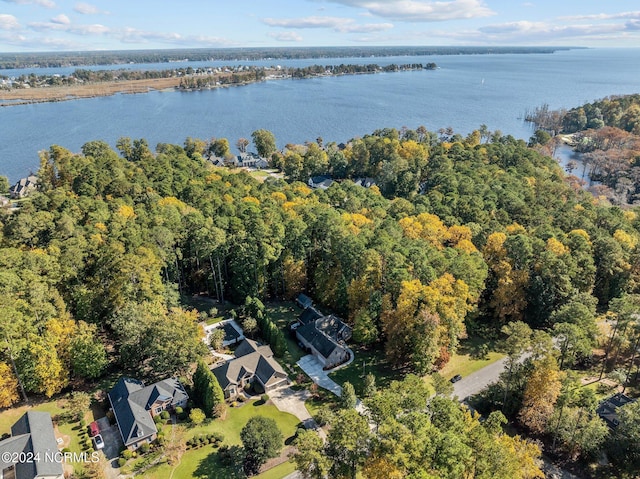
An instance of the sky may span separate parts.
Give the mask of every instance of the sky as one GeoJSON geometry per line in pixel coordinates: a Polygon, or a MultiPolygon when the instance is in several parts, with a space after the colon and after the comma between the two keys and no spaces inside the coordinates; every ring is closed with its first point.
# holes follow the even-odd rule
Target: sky
{"type": "Polygon", "coordinates": [[[69,0],[0,0],[0,52],[240,47],[306,46],[351,46],[418,45],[521,46],[640,47],[640,11],[637,1],[623,0],[355,0],[155,0],[92,0],[88,2],[69,0]]]}

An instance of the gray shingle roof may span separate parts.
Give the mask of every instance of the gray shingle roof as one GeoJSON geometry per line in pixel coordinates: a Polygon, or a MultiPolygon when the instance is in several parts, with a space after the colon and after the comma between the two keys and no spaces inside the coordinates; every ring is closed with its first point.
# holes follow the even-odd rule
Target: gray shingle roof
{"type": "Polygon", "coordinates": [[[27,411],[11,428],[12,437],[0,442],[0,452],[24,453],[33,453],[35,458],[38,454],[40,459],[29,462],[7,463],[0,460],[0,470],[15,465],[16,479],[32,479],[38,476],[58,477],[63,474],[62,464],[53,460],[58,450],[50,414],[45,412],[35,411],[27,411]]]}
{"type": "Polygon", "coordinates": [[[145,387],[142,382],[131,378],[121,377],[109,394],[109,398],[125,445],[129,445],[137,442],[156,433],[157,429],[149,411],[155,400],[165,401],[170,398],[172,405],[189,398],[178,379],[170,378],[145,387]]]}
{"type": "Polygon", "coordinates": [[[302,313],[299,318],[300,322],[304,325],[309,324],[324,316],[318,310],[313,307],[307,307],[302,313]]]}
{"type": "Polygon", "coordinates": [[[333,315],[325,316],[313,307],[309,307],[304,310],[300,316],[299,321],[301,325],[296,331],[297,335],[308,343],[323,356],[327,359],[337,347],[343,347],[339,342],[346,341],[352,336],[352,329],[341,320],[333,315]]]}
{"type": "Polygon", "coordinates": [[[245,376],[251,377],[257,376],[261,383],[267,386],[281,380],[286,374],[280,365],[273,357],[273,352],[269,346],[260,346],[254,341],[246,339],[238,346],[235,352],[236,358],[227,362],[222,365],[217,367],[212,370],[222,388],[225,389],[231,384],[238,385],[245,376]]]}
{"type": "Polygon", "coordinates": [[[328,358],[331,354],[339,345],[332,339],[324,334],[316,328],[315,322],[307,324],[300,327],[296,330],[296,333],[303,338],[324,357],[328,358]]]}

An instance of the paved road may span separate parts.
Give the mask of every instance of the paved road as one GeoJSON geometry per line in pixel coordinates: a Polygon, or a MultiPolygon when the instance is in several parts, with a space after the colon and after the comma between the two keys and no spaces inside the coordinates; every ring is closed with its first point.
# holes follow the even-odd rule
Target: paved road
{"type": "Polygon", "coordinates": [[[461,402],[470,396],[478,393],[492,383],[497,381],[499,379],[499,375],[505,370],[507,358],[505,357],[501,359],[461,379],[461,380],[454,384],[454,391],[453,395],[458,397],[461,402]]]}

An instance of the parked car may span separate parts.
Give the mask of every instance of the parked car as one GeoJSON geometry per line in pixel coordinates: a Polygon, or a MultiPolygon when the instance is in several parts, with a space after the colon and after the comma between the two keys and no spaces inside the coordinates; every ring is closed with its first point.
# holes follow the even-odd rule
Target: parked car
{"type": "Polygon", "coordinates": [[[104,447],[104,442],[102,436],[99,434],[97,434],[97,435],[93,437],[93,440],[95,447],[96,450],[103,449],[104,447]]]}
{"type": "Polygon", "coordinates": [[[451,383],[455,383],[461,380],[462,378],[463,377],[459,374],[458,374],[454,376],[450,379],[451,383]]]}
{"type": "Polygon", "coordinates": [[[100,431],[98,423],[95,421],[93,421],[89,426],[89,431],[90,437],[93,437],[99,435],[100,431]]]}

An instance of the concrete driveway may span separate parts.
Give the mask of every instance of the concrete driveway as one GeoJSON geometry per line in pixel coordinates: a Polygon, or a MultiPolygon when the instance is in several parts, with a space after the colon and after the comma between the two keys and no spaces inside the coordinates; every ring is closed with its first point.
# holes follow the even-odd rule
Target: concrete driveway
{"type": "Polygon", "coordinates": [[[327,372],[323,370],[322,364],[312,355],[306,355],[299,360],[297,364],[312,380],[316,384],[321,387],[328,390],[340,398],[343,389],[339,385],[329,378],[327,372]]]}
{"type": "Polygon", "coordinates": [[[306,429],[315,429],[323,439],[326,439],[326,434],[319,427],[308,411],[305,406],[305,401],[310,398],[310,394],[308,390],[293,391],[290,387],[286,387],[269,392],[269,397],[272,402],[280,411],[289,413],[298,418],[306,429]]]}

